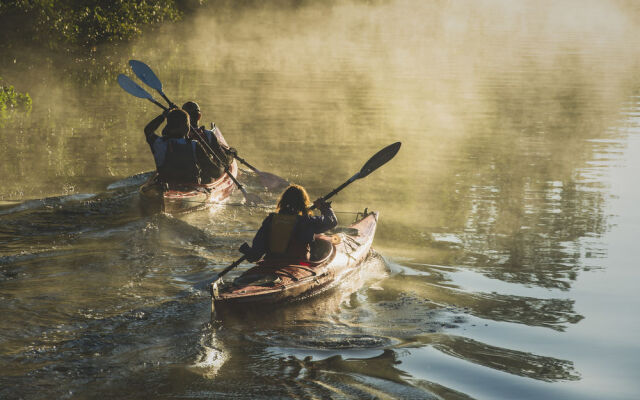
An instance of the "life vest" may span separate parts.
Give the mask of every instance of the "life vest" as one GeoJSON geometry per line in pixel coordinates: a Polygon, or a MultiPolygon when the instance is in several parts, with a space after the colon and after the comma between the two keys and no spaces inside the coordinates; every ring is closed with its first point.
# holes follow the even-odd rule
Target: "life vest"
{"type": "Polygon", "coordinates": [[[183,138],[158,138],[153,144],[153,153],[160,180],[169,183],[199,183],[200,179],[200,170],[197,164],[196,150],[197,142],[183,138]]]}
{"type": "Polygon", "coordinates": [[[298,220],[299,216],[295,215],[281,214],[272,213],[271,216],[271,223],[267,241],[268,247],[267,255],[271,257],[309,260],[309,245],[305,243],[301,243],[293,234],[294,229],[298,220]]]}

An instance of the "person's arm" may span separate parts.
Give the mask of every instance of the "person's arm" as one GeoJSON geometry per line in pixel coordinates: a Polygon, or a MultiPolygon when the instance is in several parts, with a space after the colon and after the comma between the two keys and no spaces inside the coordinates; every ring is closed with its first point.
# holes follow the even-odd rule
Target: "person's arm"
{"type": "Polygon", "coordinates": [[[321,211],[321,216],[311,217],[313,232],[317,234],[318,233],[322,233],[337,226],[338,222],[337,218],[334,212],[331,207],[331,203],[319,198],[314,202],[314,206],[315,206],[321,211]]]}
{"type": "Polygon", "coordinates": [[[157,137],[158,137],[155,132],[163,122],[165,119],[165,114],[164,112],[152,120],[145,126],[144,131],[147,141],[151,146],[157,137]]]}
{"type": "Polygon", "coordinates": [[[247,256],[247,260],[251,262],[255,262],[259,260],[266,253],[267,249],[267,239],[270,222],[272,218],[270,214],[263,222],[261,226],[256,234],[253,239],[251,248],[247,248],[245,245],[241,246],[240,251],[247,256]]]}

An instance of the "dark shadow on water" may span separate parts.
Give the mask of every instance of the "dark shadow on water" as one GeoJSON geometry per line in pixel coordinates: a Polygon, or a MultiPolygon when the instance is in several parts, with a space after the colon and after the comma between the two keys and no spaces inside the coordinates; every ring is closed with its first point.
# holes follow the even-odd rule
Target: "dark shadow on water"
{"type": "Polygon", "coordinates": [[[580,375],[575,371],[573,362],[550,357],[493,346],[468,338],[452,335],[434,334],[417,337],[416,341],[421,345],[431,346],[448,355],[467,361],[511,374],[547,382],[564,381],[574,381],[580,379],[580,375]]]}
{"type": "Polygon", "coordinates": [[[384,283],[385,291],[371,291],[369,300],[379,311],[389,315],[390,320],[404,325],[426,328],[430,326],[428,322],[433,316],[429,310],[436,310],[442,308],[451,308],[483,319],[509,322],[531,326],[540,326],[564,332],[568,324],[574,324],[585,318],[574,310],[575,301],[571,299],[555,298],[549,299],[493,293],[479,293],[463,291],[453,287],[436,274],[430,276],[398,275],[384,283]]]}

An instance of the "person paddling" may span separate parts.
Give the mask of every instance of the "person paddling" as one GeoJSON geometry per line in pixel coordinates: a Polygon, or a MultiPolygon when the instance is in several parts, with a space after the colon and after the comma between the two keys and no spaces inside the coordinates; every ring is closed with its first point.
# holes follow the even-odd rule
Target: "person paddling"
{"type": "Polygon", "coordinates": [[[235,149],[229,146],[218,128],[214,125],[212,130],[208,130],[203,126],[197,127],[202,115],[199,106],[196,102],[189,101],[183,104],[182,109],[188,113],[190,118],[191,126],[188,137],[193,140],[201,141],[204,139],[202,146],[198,146],[197,153],[198,160],[200,160],[199,165],[201,169],[201,177],[203,183],[209,183],[217,179],[224,174],[225,166],[229,164],[237,153],[235,149]],[[210,148],[214,154],[209,158],[206,153],[210,148]]]}
{"type": "Polygon", "coordinates": [[[276,259],[286,259],[302,261],[309,261],[311,248],[313,244],[315,235],[333,228],[338,224],[337,218],[331,207],[330,203],[321,198],[317,199],[313,204],[321,211],[321,216],[313,216],[310,209],[312,205],[305,189],[299,185],[290,185],[283,193],[278,201],[276,211],[265,218],[260,228],[256,234],[250,247],[245,243],[239,250],[246,255],[248,260],[252,262],[258,261],[265,254],[265,260],[276,259]]]}
{"type": "Polygon", "coordinates": [[[160,182],[169,184],[192,183],[200,183],[200,169],[198,165],[196,153],[197,143],[187,137],[190,127],[189,115],[184,111],[176,108],[167,110],[148,123],[144,129],[146,139],[151,148],[154,158],[160,182]],[[162,138],[154,133],[166,119],[167,123],[162,132],[162,138]]]}

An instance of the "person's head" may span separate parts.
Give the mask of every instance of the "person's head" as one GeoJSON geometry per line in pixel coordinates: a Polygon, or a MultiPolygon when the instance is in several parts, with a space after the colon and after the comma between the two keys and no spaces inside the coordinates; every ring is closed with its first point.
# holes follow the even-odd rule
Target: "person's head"
{"type": "Polygon", "coordinates": [[[188,113],[191,121],[192,122],[193,122],[196,126],[201,117],[201,114],[199,105],[196,102],[191,101],[185,102],[182,107],[182,109],[188,113]]]}
{"type": "Polygon", "coordinates": [[[311,214],[309,208],[312,204],[306,191],[302,186],[293,184],[285,190],[278,201],[276,211],[277,213],[299,215],[311,214]]]}
{"type": "Polygon", "coordinates": [[[184,138],[188,134],[190,125],[190,121],[189,116],[185,111],[178,109],[172,109],[167,115],[167,124],[163,129],[162,134],[164,137],[175,138],[184,138]]]}

